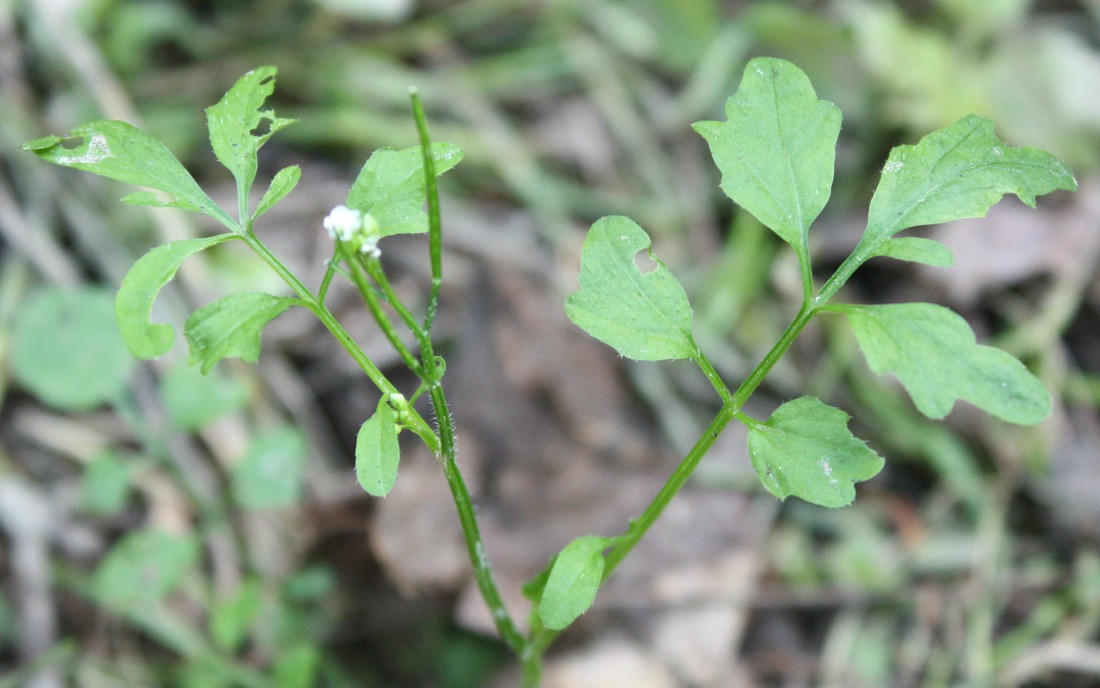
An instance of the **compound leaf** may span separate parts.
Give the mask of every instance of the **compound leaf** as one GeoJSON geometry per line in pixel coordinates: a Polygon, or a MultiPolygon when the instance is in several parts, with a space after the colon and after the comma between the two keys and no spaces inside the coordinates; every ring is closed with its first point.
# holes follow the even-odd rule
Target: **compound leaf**
{"type": "Polygon", "coordinates": [[[576,539],[570,543],[557,555],[543,589],[538,609],[538,613],[543,625],[552,630],[564,629],[591,606],[601,583],[605,564],[603,552],[614,539],[596,536],[585,536],[576,539]]]}
{"type": "Polygon", "coordinates": [[[776,58],[757,58],[747,64],[739,90],[726,103],[727,122],[699,121],[692,127],[707,140],[716,164],[722,173],[721,187],[725,193],[803,255],[809,226],[822,210],[830,195],[834,171],[835,150],[841,124],[841,113],[833,103],[818,99],[808,77],[791,63],[776,58]]]}
{"type": "Polygon", "coordinates": [[[355,467],[357,479],[366,492],[374,496],[384,497],[391,491],[395,483],[400,456],[395,412],[384,396],[373,415],[363,423],[357,435],[355,454],[355,467]]]}
{"type": "Polygon", "coordinates": [[[871,246],[909,227],[941,223],[958,219],[981,217],[1006,193],[1014,193],[1028,206],[1034,207],[1036,197],[1057,189],[1074,190],[1078,186],[1069,168],[1048,153],[1035,148],[1012,148],[1000,141],[994,133],[992,122],[982,117],[970,115],[928,135],[916,144],[895,147],[891,152],[870,205],[868,225],[861,245],[871,246]]]}
{"type": "Polygon", "coordinates": [[[190,363],[201,363],[201,370],[205,374],[221,359],[227,357],[238,357],[249,363],[255,363],[259,358],[262,331],[270,321],[282,313],[295,303],[293,299],[275,296],[261,292],[244,292],[223,297],[194,312],[186,321],[184,332],[190,346],[190,363]]]}
{"type": "MultiPolygon", "coordinates": [[[[405,233],[420,233],[428,231],[428,217],[422,208],[425,201],[425,184],[421,148],[417,146],[396,151],[386,148],[376,150],[365,164],[349,192],[346,206],[364,213],[370,213],[379,224],[381,236],[405,233]]],[[[462,149],[453,144],[439,142],[431,144],[435,171],[438,176],[455,166],[463,157],[462,149]]]]}
{"type": "Polygon", "coordinates": [[[1019,360],[1001,350],[977,344],[974,334],[964,319],[949,309],[934,304],[910,303],[866,306],[842,306],[871,368],[879,374],[894,373],[908,392],[918,409],[928,418],[939,419],[949,414],[957,399],[963,399],[1006,421],[1025,425],[1038,423],[1050,414],[1051,398],[1044,386],[1019,360]]]}
{"type": "Polygon", "coordinates": [[[630,219],[622,216],[609,216],[599,220],[590,229],[583,245],[579,278],[580,289],[567,299],[565,307],[568,317],[579,327],[597,339],[613,347],[622,355],[637,360],[661,360],[693,357],[697,350],[692,335],[692,311],[684,289],[663,263],[649,249],[651,243],[648,234],[630,219]],[[635,255],[644,248],[657,266],[644,273],[635,265],[635,255]]]}
{"type": "Polygon", "coordinates": [[[294,165],[282,169],[275,176],[257,206],[253,214],[253,220],[266,212],[274,205],[281,200],[295,188],[299,181],[301,174],[300,166],[294,165]]]}
{"type": "Polygon", "coordinates": [[[174,338],[174,330],[170,325],[150,322],[149,317],[155,300],[161,288],[173,278],[183,261],[196,252],[237,237],[235,234],[223,234],[210,237],[176,241],[153,248],[133,265],[123,280],[115,300],[115,319],[127,347],[134,356],[143,359],[156,358],[171,349],[174,338]]]}
{"type": "Polygon", "coordinates": [[[203,192],[191,175],[163,144],[132,125],[121,121],[101,120],[91,122],[75,128],[64,137],[49,136],[25,143],[22,148],[51,163],[92,172],[121,182],[157,189],[170,195],[172,201],[162,202],[148,195],[128,196],[128,202],[141,205],[162,204],[209,215],[231,229],[237,229],[237,224],[203,192]]]}
{"type": "Polygon", "coordinates": [[[296,120],[276,117],[272,109],[262,110],[264,103],[274,90],[276,67],[266,66],[252,70],[240,78],[218,103],[206,109],[210,141],[217,159],[232,172],[238,183],[238,187],[245,195],[251,187],[257,171],[257,151],[276,132],[297,121],[296,120]],[[262,128],[267,129],[263,134],[256,134],[262,128]]]}
{"type": "Polygon", "coordinates": [[[849,416],[841,410],[831,407],[812,397],[801,397],[779,406],[766,423],[750,428],[748,442],[751,461],[765,488],[781,500],[793,495],[809,502],[828,507],[840,507],[851,503],[855,497],[854,483],[871,478],[883,468],[884,460],[851,433],[847,427],[849,416]]]}

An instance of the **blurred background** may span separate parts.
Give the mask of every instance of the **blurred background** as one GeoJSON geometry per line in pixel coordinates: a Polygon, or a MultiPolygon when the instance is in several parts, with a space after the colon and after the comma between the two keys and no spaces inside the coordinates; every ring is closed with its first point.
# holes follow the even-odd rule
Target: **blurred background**
{"type": "MultiPolygon", "coordinates": [[[[812,393],[852,414],[851,429],[887,458],[886,469],[841,511],[775,500],[761,490],[746,456],[744,431],[729,429],[660,523],[549,657],[547,687],[1071,687],[1100,686],[1100,284],[1095,277],[1100,250],[1100,1],[983,0],[747,2],[695,0],[144,0],[0,0],[0,687],[459,687],[516,685],[516,672],[473,588],[447,487],[433,458],[408,442],[395,492],[382,501],[365,496],[351,471],[355,431],[376,406],[378,393],[307,313],[288,312],[267,329],[259,366],[224,361],[205,377],[187,365],[184,344],[151,365],[132,362],[112,325],[112,294],[131,262],[156,243],[211,232],[202,217],[117,203],[132,188],[43,163],[17,146],[93,119],[126,119],[165,142],[216,200],[232,208],[235,188],[208,148],[202,111],[253,66],[277,65],[276,112],[301,119],[262,150],[258,185],[289,163],[302,166],[302,184],[262,220],[257,233],[314,288],[331,249],[321,224],[374,148],[415,144],[407,88],[419,87],[435,139],[460,144],[467,158],[442,181],[446,277],[438,331],[466,471],[501,588],[521,619],[527,614],[518,587],[574,536],[619,533],[644,506],[718,408],[708,383],[689,365],[626,362],[570,325],[561,304],[574,285],[585,228],[601,215],[627,214],[644,226],[693,301],[697,339],[733,385],[757,363],[792,317],[800,297],[797,262],[780,241],[720,194],[718,173],[690,122],[717,118],[752,55],[790,58],[844,114],[832,200],[811,236],[816,275],[824,280],[856,243],[886,153],[970,112],[990,117],[1008,144],[1043,147],[1073,166],[1082,190],[1043,198],[1035,211],[1007,198],[987,218],[923,230],[953,248],[957,265],[945,270],[877,260],[860,271],[841,297],[851,302],[934,301],[963,313],[981,339],[1020,356],[1053,391],[1055,414],[1036,428],[1009,427],[961,403],[943,424],[923,419],[893,380],[871,374],[843,323],[825,319],[808,330],[750,403],[757,418],[791,397],[812,393]]],[[[229,245],[192,259],[158,301],[155,316],[179,326],[191,310],[231,291],[284,289],[259,261],[229,245]]],[[[336,287],[329,302],[375,361],[411,392],[415,386],[348,290],[336,287]]],[[[383,248],[396,288],[420,305],[430,277],[423,237],[395,237],[383,248]]]]}

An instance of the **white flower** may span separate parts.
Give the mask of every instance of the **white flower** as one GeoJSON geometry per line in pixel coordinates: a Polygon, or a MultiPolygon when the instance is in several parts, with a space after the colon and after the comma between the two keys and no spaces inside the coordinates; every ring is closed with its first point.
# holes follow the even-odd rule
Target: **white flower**
{"type": "Polygon", "coordinates": [[[328,216],[324,219],[323,224],[331,238],[347,242],[360,231],[363,225],[363,215],[360,211],[349,208],[343,205],[338,205],[332,209],[328,216]]]}
{"type": "Polygon", "coordinates": [[[364,213],[358,210],[339,205],[334,208],[324,220],[323,224],[332,239],[345,243],[348,248],[377,259],[380,255],[380,250],[377,245],[381,235],[381,229],[377,220],[369,213],[364,213]]]}

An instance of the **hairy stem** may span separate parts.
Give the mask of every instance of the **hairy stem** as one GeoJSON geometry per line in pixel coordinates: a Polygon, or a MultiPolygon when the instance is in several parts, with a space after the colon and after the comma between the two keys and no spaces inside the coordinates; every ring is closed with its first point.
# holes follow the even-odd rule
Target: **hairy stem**
{"type": "MultiPolygon", "coordinates": [[[[438,426],[439,447],[437,453],[442,463],[444,471],[461,524],[469,557],[480,593],[489,609],[500,637],[518,657],[522,658],[530,652],[525,639],[518,630],[505,605],[492,575],[487,553],[480,532],[472,500],[456,461],[453,420],[440,380],[443,370],[435,356],[430,334],[437,309],[442,278],[442,231],[433,155],[424,112],[415,89],[410,89],[410,96],[421,145],[426,199],[429,221],[429,238],[432,284],[424,322],[420,328],[410,323],[411,330],[417,335],[421,348],[421,363],[425,373],[423,378],[428,387],[438,426]]],[[[388,284],[379,282],[385,291],[388,284]]]]}
{"type": "Polygon", "coordinates": [[[525,649],[526,641],[515,625],[504,604],[493,576],[478,524],[472,500],[456,461],[453,423],[442,386],[436,383],[429,389],[439,428],[440,456],[444,471],[458,514],[477,586],[490,611],[494,623],[501,638],[517,656],[522,656],[525,649]]]}

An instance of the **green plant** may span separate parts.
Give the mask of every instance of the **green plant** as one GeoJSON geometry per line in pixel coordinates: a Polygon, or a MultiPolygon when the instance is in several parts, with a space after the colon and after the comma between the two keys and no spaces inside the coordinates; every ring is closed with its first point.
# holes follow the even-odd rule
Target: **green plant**
{"type": "Polygon", "coordinates": [[[890,154],[869,210],[868,226],[857,248],[820,287],[814,281],[808,245],[809,229],[829,198],[841,115],[835,105],[818,99],[807,77],[794,64],[764,57],[749,62],[739,90],[727,103],[728,122],[699,122],[694,127],[709,143],[727,195],[790,245],[798,256],[803,294],[801,308],[769,353],[738,387],[732,391],[693,339],[691,307],[684,289],[651,250],[647,232],[626,217],[605,217],[590,228],[582,252],[579,290],[565,303],[568,316],[579,326],[632,360],[691,359],[720,396],[721,409],[646,509],[620,536],[582,536],[565,547],[523,591],[533,604],[526,634],[503,606],[479,532],[472,501],[456,461],[453,424],[443,384],[445,362],[435,354],[431,335],[442,282],[442,243],[436,177],[460,161],[461,149],[429,140],[424,114],[414,90],[411,101],[422,145],[399,151],[380,149],[371,156],[351,188],[345,205],[335,208],[324,223],[335,243],[332,258],[316,292],[307,287],[272,253],[255,232],[255,221],[293,189],[301,173],[296,166],[279,171],[255,207],[250,201],[259,150],[272,134],[293,123],[261,108],[274,89],[275,68],[266,66],[244,75],[207,114],[212,148],[237,181],[237,218],[216,205],[163,145],[127,123],[103,120],[78,127],[65,137],[49,136],[23,145],[47,161],[160,190],[167,198],[143,191],[122,199],[133,204],[175,207],[207,214],[230,230],[214,236],[176,241],[151,250],[127,274],[116,298],[116,319],[129,350],[140,358],[155,358],[173,347],[173,328],[148,319],[157,294],[190,255],[226,241],[243,241],[288,284],[294,297],[248,292],[223,297],[191,314],[184,327],[192,362],[207,372],[225,356],[256,361],[263,327],[289,307],[307,308],[332,333],[382,393],[377,410],[360,428],[355,452],[357,479],[370,494],[384,495],[394,486],[399,464],[398,434],[406,429],[420,438],[440,461],[457,508],[475,578],[502,639],[522,662],[525,686],[538,685],[542,653],[561,632],[592,604],[597,590],[663,512],[724,428],[735,419],[749,427],[749,455],[765,489],[781,499],[791,496],[834,508],[853,501],[855,484],[880,472],[884,460],[848,431],[846,413],[810,396],[787,401],[765,421],[748,416],[742,407],[809,322],[819,314],[845,315],[873,371],[894,373],[924,415],[942,419],[961,398],[1008,422],[1033,425],[1048,416],[1052,402],[1042,383],[1009,354],[979,344],[963,318],[933,304],[855,305],[832,300],[862,263],[876,256],[943,266],[953,261],[949,249],[930,239],[894,237],[910,227],[982,215],[1007,192],[1034,206],[1036,196],[1077,186],[1067,167],[1036,148],[1010,148],[995,137],[990,121],[972,115],[890,154]],[[372,363],[324,303],[337,273],[354,284],[378,326],[420,384],[404,394],[372,363]],[[392,289],[381,260],[380,240],[393,234],[427,232],[432,277],[424,314],[415,315],[392,289]],[[431,424],[415,406],[425,396],[436,420],[431,424]],[[643,249],[654,263],[644,272],[634,261],[643,249]],[[403,343],[399,326],[413,334],[416,350],[403,343]]]}

